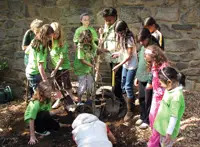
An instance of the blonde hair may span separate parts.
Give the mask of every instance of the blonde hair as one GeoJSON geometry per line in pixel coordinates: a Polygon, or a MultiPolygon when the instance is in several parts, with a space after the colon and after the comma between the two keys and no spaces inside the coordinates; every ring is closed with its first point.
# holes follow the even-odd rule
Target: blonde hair
{"type": "MultiPolygon", "coordinates": [[[[63,38],[63,32],[61,27],[59,23],[57,22],[52,22],[50,26],[53,28],[54,32],[54,33],[58,33],[59,35],[59,37],[57,38],[59,45],[59,47],[63,47],[64,43],[63,38]]],[[[53,45],[53,40],[52,43],[53,45]]]]}
{"type": "MultiPolygon", "coordinates": [[[[149,47],[148,45],[146,49],[150,52],[152,52],[148,55],[150,55],[153,61],[157,67],[162,65],[164,62],[168,62],[168,60],[164,53],[160,47],[156,45],[150,45],[149,47]]],[[[152,64],[152,60],[151,62],[147,62],[147,70],[150,71],[151,71],[152,64]]]]}
{"type": "Polygon", "coordinates": [[[42,46],[46,48],[47,46],[48,48],[48,36],[52,34],[53,32],[54,34],[54,32],[53,28],[48,24],[46,24],[42,26],[39,33],[38,33],[37,37],[33,40],[32,45],[32,47],[36,48],[37,51],[40,51],[40,44],[42,44],[42,46]]]}
{"type": "Polygon", "coordinates": [[[31,30],[38,29],[40,29],[42,26],[43,25],[43,21],[38,19],[36,19],[32,21],[30,25],[31,30]]]}

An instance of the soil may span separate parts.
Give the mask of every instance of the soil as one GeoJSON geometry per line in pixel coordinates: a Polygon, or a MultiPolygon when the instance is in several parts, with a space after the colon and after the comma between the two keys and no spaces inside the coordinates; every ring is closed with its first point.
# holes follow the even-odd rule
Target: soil
{"type": "MultiPolygon", "coordinates": [[[[29,131],[28,127],[24,122],[23,117],[26,106],[25,102],[21,100],[17,100],[6,104],[0,104],[0,146],[5,147],[15,146],[22,147],[28,146],[29,136],[29,131]]],[[[183,118],[181,122],[181,129],[174,146],[177,147],[200,147],[200,112],[199,108],[200,104],[199,97],[200,97],[200,93],[196,92],[190,92],[186,91],[185,94],[186,109],[183,118]]],[[[115,120],[114,119],[104,120],[108,125],[110,129],[118,140],[116,147],[145,147],[147,143],[148,139],[150,135],[150,129],[141,130],[136,126],[134,124],[138,117],[139,112],[137,107],[135,116],[132,120],[127,126],[123,124],[123,119],[119,119],[115,120]]],[[[73,130],[69,127],[67,128],[62,128],[56,132],[52,132],[51,135],[41,138],[40,136],[36,136],[40,142],[33,146],[40,147],[74,147],[76,146],[72,138],[71,130],[73,130]]],[[[56,118],[63,123],[67,123],[70,124],[73,120],[71,116],[66,114],[62,114],[56,118]]]]}

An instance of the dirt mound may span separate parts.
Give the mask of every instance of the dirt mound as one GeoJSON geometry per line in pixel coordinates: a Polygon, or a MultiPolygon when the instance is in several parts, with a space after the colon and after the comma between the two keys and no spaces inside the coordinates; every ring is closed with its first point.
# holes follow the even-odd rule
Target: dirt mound
{"type": "MultiPolygon", "coordinates": [[[[23,117],[26,105],[23,101],[15,101],[7,104],[0,105],[0,146],[4,147],[17,146],[22,147],[26,147],[29,140],[29,129],[24,122],[23,117]]],[[[199,140],[200,136],[200,113],[199,109],[200,101],[199,102],[200,93],[194,92],[185,92],[186,111],[181,122],[181,126],[180,133],[174,146],[177,147],[200,147],[200,142],[199,140]]],[[[118,120],[112,119],[104,120],[108,125],[110,129],[116,137],[118,141],[116,147],[145,147],[147,142],[150,135],[150,129],[142,130],[135,125],[136,118],[132,120],[128,126],[123,125],[122,119],[118,120]]],[[[72,138],[71,128],[63,128],[56,132],[52,132],[49,136],[42,138],[37,137],[40,142],[34,146],[41,147],[74,147],[76,146],[72,138]]],[[[64,114],[56,118],[63,123],[71,123],[73,120],[73,118],[64,114]]],[[[135,116],[139,112],[137,107],[135,116]]]]}

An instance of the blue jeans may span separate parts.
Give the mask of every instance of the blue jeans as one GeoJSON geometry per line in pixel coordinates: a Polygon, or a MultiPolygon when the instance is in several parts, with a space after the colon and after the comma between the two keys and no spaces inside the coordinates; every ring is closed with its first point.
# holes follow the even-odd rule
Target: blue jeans
{"type": "Polygon", "coordinates": [[[40,74],[34,75],[26,74],[26,76],[29,82],[30,86],[33,90],[34,91],[35,91],[38,85],[42,80],[41,75],[40,74]]]}
{"type": "Polygon", "coordinates": [[[134,99],[135,97],[133,91],[133,81],[136,73],[136,69],[130,70],[127,69],[123,67],[122,72],[122,78],[121,85],[123,94],[124,93],[126,93],[128,98],[132,98],[134,99]]]}

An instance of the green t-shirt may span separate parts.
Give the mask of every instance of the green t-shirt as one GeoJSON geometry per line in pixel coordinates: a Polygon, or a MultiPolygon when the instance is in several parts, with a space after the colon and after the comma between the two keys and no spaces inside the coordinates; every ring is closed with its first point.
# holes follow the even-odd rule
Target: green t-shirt
{"type": "Polygon", "coordinates": [[[74,71],[77,76],[81,76],[86,74],[91,73],[92,69],[91,67],[82,63],[81,63],[80,59],[83,59],[92,64],[92,58],[93,60],[96,55],[96,51],[97,47],[93,42],[91,46],[87,44],[84,44],[78,43],[77,49],[75,57],[74,66],[74,71]]]}
{"type": "Polygon", "coordinates": [[[29,60],[28,64],[26,68],[26,74],[34,75],[39,74],[38,63],[43,63],[43,67],[45,71],[47,63],[47,51],[46,47],[44,50],[42,45],[38,46],[40,47],[40,50],[38,51],[31,46],[28,47],[30,47],[29,54],[29,60]]]}
{"type": "Polygon", "coordinates": [[[89,26],[88,28],[84,27],[85,26],[80,26],[80,27],[76,29],[73,40],[73,42],[77,44],[79,41],[80,34],[85,30],[89,29],[91,31],[93,39],[94,42],[98,41],[98,35],[95,29],[94,28],[89,26]]]}
{"type": "MultiPolygon", "coordinates": [[[[135,76],[139,81],[144,82],[152,83],[152,76],[151,72],[148,72],[147,69],[147,64],[145,59],[144,54],[145,49],[144,46],[142,46],[138,53],[138,60],[139,58],[138,66],[136,74],[136,76],[135,76]]],[[[155,38],[152,37],[149,42],[149,45],[158,45],[158,43],[155,39],[155,38]]]]}
{"type": "Polygon", "coordinates": [[[60,67],[59,66],[59,70],[68,69],[70,69],[70,62],[68,56],[68,47],[66,43],[64,45],[62,48],[59,47],[58,40],[54,40],[52,49],[51,49],[50,53],[51,59],[53,66],[53,68],[56,68],[57,64],[58,63],[60,59],[64,59],[64,60],[60,67]]]}
{"type": "Polygon", "coordinates": [[[138,66],[136,74],[136,78],[140,81],[142,82],[146,82],[151,83],[150,80],[151,82],[151,73],[149,72],[147,72],[147,65],[146,61],[144,57],[144,53],[145,49],[143,45],[138,53],[139,63],[138,61],[138,66]]]}
{"type": "Polygon", "coordinates": [[[169,124],[170,118],[171,117],[176,117],[177,119],[177,121],[173,132],[171,136],[174,139],[178,135],[180,127],[180,122],[183,115],[185,109],[185,105],[183,93],[182,87],[181,86],[169,91],[165,90],[165,92],[158,111],[156,118],[155,117],[154,127],[161,135],[166,136],[166,132],[169,124]]]}
{"type": "Polygon", "coordinates": [[[27,123],[29,123],[30,118],[31,119],[35,120],[37,116],[38,112],[43,111],[50,111],[51,109],[51,104],[50,100],[46,101],[47,102],[42,103],[38,100],[32,100],[34,101],[30,101],[26,109],[24,116],[24,121],[27,123]]]}

